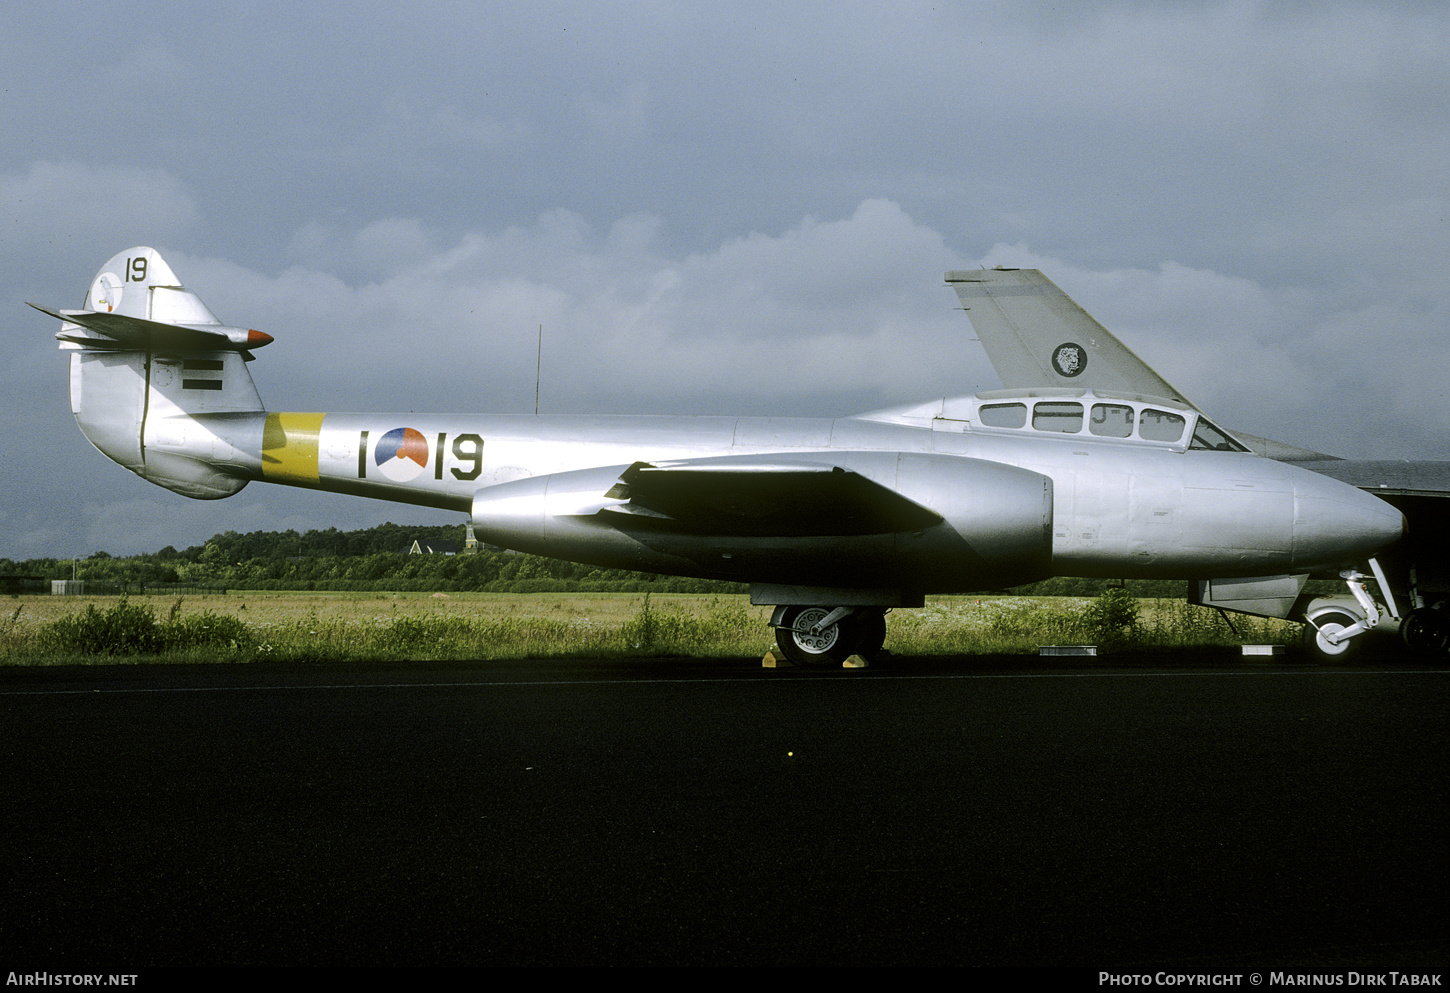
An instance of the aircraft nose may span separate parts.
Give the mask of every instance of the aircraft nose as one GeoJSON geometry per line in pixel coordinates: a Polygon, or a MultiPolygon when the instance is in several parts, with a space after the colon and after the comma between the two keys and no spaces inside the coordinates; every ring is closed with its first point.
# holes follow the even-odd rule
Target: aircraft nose
{"type": "Polygon", "coordinates": [[[1294,558],[1296,566],[1308,569],[1354,566],[1405,536],[1406,522],[1401,511],[1383,500],[1348,484],[1304,470],[1308,478],[1295,482],[1294,558]]]}

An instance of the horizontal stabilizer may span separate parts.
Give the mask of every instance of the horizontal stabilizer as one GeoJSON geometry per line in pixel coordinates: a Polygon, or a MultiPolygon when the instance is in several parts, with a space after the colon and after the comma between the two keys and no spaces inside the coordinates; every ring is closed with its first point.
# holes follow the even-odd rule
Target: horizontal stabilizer
{"type": "Polygon", "coordinates": [[[31,303],[31,307],[58,319],[105,337],[101,338],[76,333],[66,328],[57,333],[57,338],[90,348],[131,350],[194,351],[245,351],[271,343],[273,337],[260,331],[218,325],[192,326],[162,323],[117,313],[108,313],[89,310],[54,310],[31,303]]]}
{"type": "Polygon", "coordinates": [[[774,537],[885,534],[923,530],[937,525],[942,519],[937,513],[855,472],[825,463],[710,461],[656,465],[636,462],[619,477],[621,481],[607,495],[613,499],[627,499],[627,503],[605,509],[602,513],[621,516],[618,526],[660,529],[698,534],[774,537]]]}

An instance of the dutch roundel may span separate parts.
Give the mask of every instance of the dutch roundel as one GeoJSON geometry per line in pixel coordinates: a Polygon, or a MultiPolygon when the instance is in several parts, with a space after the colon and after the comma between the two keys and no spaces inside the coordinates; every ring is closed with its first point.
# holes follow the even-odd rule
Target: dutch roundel
{"type": "Polygon", "coordinates": [[[427,440],[421,432],[412,428],[397,428],[387,432],[379,438],[374,450],[375,463],[384,476],[392,481],[403,482],[413,479],[425,469],[428,463],[428,449],[427,440]]]}

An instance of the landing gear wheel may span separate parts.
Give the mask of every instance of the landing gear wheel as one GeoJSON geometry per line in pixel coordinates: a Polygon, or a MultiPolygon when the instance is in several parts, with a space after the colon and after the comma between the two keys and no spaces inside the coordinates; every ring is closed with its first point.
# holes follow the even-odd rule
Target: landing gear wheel
{"type": "Polygon", "coordinates": [[[1357,623],[1357,619],[1347,613],[1339,611],[1329,611],[1318,616],[1313,624],[1306,624],[1304,635],[1305,648],[1313,656],[1322,661],[1343,661],[1357,654],[1361,646],[1360,637],[1350,638],[1333,645],[1325,635],[1336,633],[1357,623]]]}
{"type": "Polygon", "coordinates": [[[876,662],[890,656],[882,650],[886,634],[886,622],[884,614],[873,610],[856,615],[860,618],[860,639],[855,652],[868,662],[876,662]]]}
{"type": "Polygon", "coordinates": [[[816,607],[793,607],[786,610],[776,631],[778,647],[792,663],[802,666],[838,666],[856,652],[861,640],[861,616],[856,614],[849,615],[818,631],[811,630],[830,613],[832,608],[816,607]]]}
{"type": "Polygon", "coordinates": [[[1401,639],[1408,648],[1419,653],[1444,653],[1450,645],[1450,621],[1445,612],[1428,607],[1421,607],[1410,612],[1401,623],[1400,631],[1401,639]]]}

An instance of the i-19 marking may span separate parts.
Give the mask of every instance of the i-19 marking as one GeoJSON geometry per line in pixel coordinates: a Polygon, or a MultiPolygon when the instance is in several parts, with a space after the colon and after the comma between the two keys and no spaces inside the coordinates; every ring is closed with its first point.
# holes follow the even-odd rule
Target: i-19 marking
{"type": "MultiPolygon", "coordinates": [[[[479,478],[482,472],[484,440],[477,433],[462,433],[452,437],[451,454],[462,465],[472,464],[470,468],[450,468],[449,472],[459,481],[470,481],[479,478]]],[[[446,432],[438,432],[434,446],[434,466],[433,479],[443,480],[445,452],[449,450],[447,443],[448,436],[446,432]]],[[[358,459],[358,478],[367,478],[369,439],[370,432],[365,430],[359,433],[358,459]]]]}

